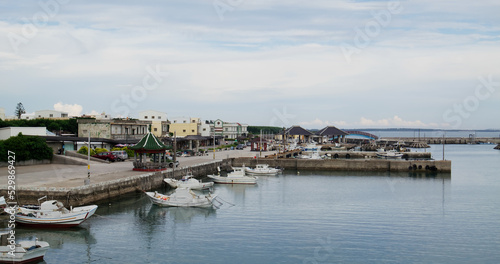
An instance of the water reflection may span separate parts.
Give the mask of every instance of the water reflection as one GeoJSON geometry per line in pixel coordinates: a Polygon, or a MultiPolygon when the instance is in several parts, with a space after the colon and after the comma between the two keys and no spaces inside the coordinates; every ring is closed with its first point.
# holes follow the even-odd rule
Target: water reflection
{"type": "Polygon", "coordinates": [[[48,229],[32,228],[16,227],[16,239],[21,240],[33,240],[36,238],[41,241],[45,241],[49,243],[51,248],[61,249],[65,243],[76,244],[81,244],[85,245],[92,244],[96,244],[97,242],[95,238],[87,228],[79,227],[75,227],[64,229],[48,229]]]}

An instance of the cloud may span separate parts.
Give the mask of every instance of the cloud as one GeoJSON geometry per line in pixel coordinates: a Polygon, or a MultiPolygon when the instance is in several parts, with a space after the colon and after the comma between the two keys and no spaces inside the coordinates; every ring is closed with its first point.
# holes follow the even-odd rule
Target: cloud
{"type": "Polygon", "coordinates": [[[65,112],[67,112],[69,116],[80,116],[82,112],[83,108],[81,105],[75,104],[72,105],[68,104],[64,104],[61,102],[57,102],[59,103],[54,104],[54,110],[65,112]]]}

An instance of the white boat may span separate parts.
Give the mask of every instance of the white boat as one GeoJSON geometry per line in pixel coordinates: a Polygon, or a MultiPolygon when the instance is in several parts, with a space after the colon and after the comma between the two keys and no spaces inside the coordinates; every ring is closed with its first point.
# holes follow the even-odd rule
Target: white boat
{"type": "Polygon", "coordinates": [[[48,243],[44,241],[21,241],[12,246],[8,241],[9,233],[1,233],[0,252],[0,263],[29,263],[42,261],[46,252],[50,247],[48,243]]]}
{"type": "Polygon", "coordinates": [[[213,179],[215,183],[226,184],[256,184],[257,180],[257,177],[253,176],[246,176],[245,169],[246,168],[240,167],[233,167],[233,171],[227,174],[227,176],[213,175],[207,175],[208,177],[213,179]]]}
{"type": "Polygon", "coordinates": [[[145,192],[146,194],[154,204],[161,206],[184,207],[196,207],[211,208],[213,207],[212,200],[215,199],[216,195],[210,195],[212,194],[204,195],[198,195],[188,188],[177,188],[174,193],[170,195],[166,195],[155,192],[145,192]]]}
{"type": "Polygon", "coordinates": [[[272,168],[268,166],[270,165],[264,164],[257,164],[255,168],[253,168],[245,167],[245,170],[246,174],[250,175],[261,176],[274,176],[281,172],[281,170],[276,168],[272,168]]]}
{"type": "Polygon", "coordinates": [[[393,150],[389,150],[391,151],[383,152],[377,152],[377,157],[387,159],[398,159],[402,158],[403,154],[404,153],[397,152],[393,150]]]}
{"type": "Polygon", "coordinates": [[[163,180],[173,188],[188,188],[196,190],[208,189],[212,187],[214,183],[212,182],[203,182],[200,180],[195,179],[192,174],[188,173],[185,177],[184,175],[181,180],[178,180],[170,178],[166,178],[163,180]]]}
{"type": "MultiPolygon", "coordinates": [[[[97,205],[93,205],[70,208],[69,210],[60,202],[55,200],[44,201],[41,205],[26,205],[18,207],[16,213],[16,222],[20,224],[41,227],[68,227],[77,226],[86,220],[94,214],[98,207],[97,205]]],[[[44,199],[43,197],[38,200],[44,199]]]]}

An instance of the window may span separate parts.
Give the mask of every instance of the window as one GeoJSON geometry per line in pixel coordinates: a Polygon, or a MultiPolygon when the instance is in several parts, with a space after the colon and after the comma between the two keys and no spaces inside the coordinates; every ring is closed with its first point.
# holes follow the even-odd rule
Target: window
{"type": "Polygon", "coordinates": [[[150,117],[153,119],[155,119],[155,116],[150,117]]]}
{"type": "Polygon", "coordinates": [[[49,114],[49,117],[53,117],[53,114],[49,114]]]}
{"type": "Polygon", "coordinates": [[[157,130],[157,128],[154,128],[155,133],[157,130]]]}
{"type": "Polygon", "coordinates": [[[196,132],[194,131],[196,130],[192,130],[192,133],[196,132]]]}
{"type": "Polygon", "coordinates": [[[144,116],[144,119],[148,119],[148,116],[144,116]]]}
{"type": "Polygon", "coordinates": [[[183,123],[186,123],[186,120],[183,120],[183,123]]]}
{"type": "Polygon", "coordinates": [[[186,131],[184,128],[183,132],[185,133],[186,131]]]}
{"type": "Polygon", "coordinates": [[[197,121],[193,120],[192,119],[192,123],[195,123],[197,121]]]}
{"type": "Polygon", "coordinates": [[[87,134],[88,132],[88,130],[83,130],[82,132],[83,134],[87,134]]]}
{"type": "Polygon", "coordinates": [[[203,128],[203,131],[206,131],[206,128],[203,128]]]}

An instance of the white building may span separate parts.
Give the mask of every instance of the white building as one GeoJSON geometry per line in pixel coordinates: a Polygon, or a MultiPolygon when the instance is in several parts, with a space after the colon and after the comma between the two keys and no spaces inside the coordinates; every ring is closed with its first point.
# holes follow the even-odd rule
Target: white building
{"type": "Polygon", "coordinates": [[[200,136],[208,137],[214,134],[212,132],[211,134],[210,125],[209,121],[204,121],[206,122],[202,122],[199,126],[199,132],[200,136]]]}
{"type": "Polygon", "coordinates": [[[23,114],[21,115],[21,119],[39,119],[43,118],[50,119],[67,119],[69,118],[68,113],[54,110],[41,110],[39,111],[35,111],[34,114],[23,114]]]}
{"type": "Polygon", "coordinates": [[[139,120],[143,121],[147,121],[151,122],[151,131],[155,136],[160,137],[164,137],[168,136],[168,129],[167,114],[163,112],[152,110],[147,110],[139,112],[139,120]]]}
{"type": "Polygon", "coordinates": [[[4,108],[0,108],[0,118],[1,120],[5,120],[5,116],[6,118],[5,113],[5,109],[4,108]]]}
{"type": "Polygon", "coordinates": [[[0,140],[5,140],[13,136],[16,136],[20,133],[27,136],[47,136],[47,131],[46,127],[3,127],[5,128],[0,128],[0,140]]]}
{"type": "Polygon", "coordinates": [[[152,110],[147,110],[139,112],[139,120],[148,121],[167,121],[167,114],[163,112],[152,110]]]}
{"type": "Polygon", "coordinates": [[[219,119],[216,120],[210,123],[210,128],[211,134],[212,136],[215,132],[215,135],[221,136],[225,138],[235,139],[239,136],[246,136],[248,133],[248,129],[247,131],[248,126],[247,124],[243,124],[232,122],[225,122],[219,119]]]}

